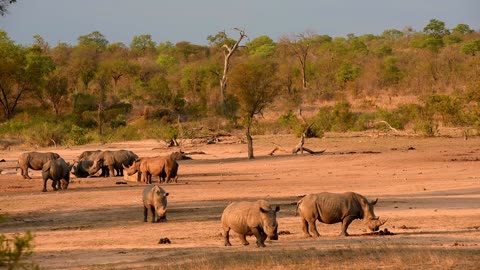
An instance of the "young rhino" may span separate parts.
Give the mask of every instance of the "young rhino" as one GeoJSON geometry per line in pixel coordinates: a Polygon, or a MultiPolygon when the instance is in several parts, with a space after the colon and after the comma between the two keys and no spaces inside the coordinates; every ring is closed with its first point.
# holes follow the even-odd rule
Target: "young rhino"
{"type": "Polygon", "coordinates": [[[144,188],[143,193],[144,218],[144,222],[147,222],[148,212],[149,208],[152,216],[151,219],[151,223],[158,222],[167,222],[166,216],[167,206],[167,196],[170,194],[157,185],[151,185],[144,188]]]}
{"type": "Polygon", "coordinates": [[[229,231],[232,230],[237,233],[238,233],[241,241],[244,245],[248,245],[249,243],[246,239],[247,234],[248,236],[254,235],[257,239],[256,243],[258,247],[265,247],[264,241],[266,240],[267,236],[272,240],[277,240],[278,238],[277,230],[278,226],[276,218],[276,213],[280,210],[279,206],[272,209],[269,203],[264,200],[260,200],[255,202],[234,202],[228,205],[224,210],[221,219],[223,229],[224,245],[227,246],[231,246],[229,239],[229,231]]]}

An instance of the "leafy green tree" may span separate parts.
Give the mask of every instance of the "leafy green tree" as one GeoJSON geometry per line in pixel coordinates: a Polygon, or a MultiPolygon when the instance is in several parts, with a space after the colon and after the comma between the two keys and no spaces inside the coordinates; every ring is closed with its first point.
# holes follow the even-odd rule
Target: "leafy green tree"
{"type": "Polygon", "coordinates": [[[44,88],[42,92],[42,98],[46,101],[52,106],[56,116],[58,116],[60,111],[62,107],[66,107],[67,100],[69,93],[69,88],[68,79],[67,75],[60,70],[56,70],[51,73],[48,77],[44,88]]]}
{"type": "Polygon", "coordinates": [[[253,146],[253,139],[251,135],[251,129],[256,115],[261,115],[265,108],[273,101],[275,96],[278,92],[278,87],[276,77],[276,72],[277,68],[275,64],[266,60],[256,59],[251,59],[236,66],[231,77],[231,86],[234,94],[238,100],[245,125],[248,150],[248,159],[254,159],[253,146]]]}
{"type": "Polygon", "coordinates": [[[395,29],[387,29],[389,30],[384,30],[381,36],[381,37],[386,39],[389,40],[396,40],[404,36],[404,34],[402,31],[395,29]]]}
{"type": "Polygon", "coordinates": [[[84,43],[84,44],[76,46],[73,50],[71,54],[69,67],[71,74],[75,81],[80,82],[84,91],[88,90],[89,84],[94,78],[98,68],[99,63],[100,53],[97,46],[93,43],[84,43]]]}
{"type": "Polygon", "coordinates": [[[423,31],[427,34],[432,36],[436,38],[441,38],[446,35],[450,34],[450,31],[445,27],[445,23],[436,19],[431,19],[429,23],[423,28],[423,31]]]}
{"type": "Polygon", "coordinates": [[[95,46],[97,50],[104,50],[108,47],[107,46],[109,43],[105,36],[98,31],[94,31],[86,35],[79,36],[77,40],[78,41],[78,45],[95,46]]]}
{"type": "Polygon", "coordinates": [[[474,39],[462,45],[461,50],[464,53],[468,55],[475,56],[478,51],[479,53],[480,49],[480,39],[474,39]]]}
{"type": "Polygon", "coordinates": [[[225,45],[231,48],[236,42],[234,39],[228,37],[228,36],[226,33],[226,31],[221,31],[217,33],[218,34],[208,36],[207,39],[209,42],[211,47],[212,46],[218,48],[220,48],[224,46],[225,45]]]}
{"type": "Polygon", "coordinates": [[[470,34],[474,32],[475,31],[471,29],[469,25],[465,24],[459,24],[454,28],[452,30],[452,34],[457,34],[461,35],[470,34]]]}
{"type": "Polygon", "coordinates": [[[39,90],[45,81],[46,76],[53,70],[54,64],[51,58],[44,54],[37,48],[25,48],[12,42],[5,32],[0,30],[0,104],[3,110],[3,114],[6,119],[10,119],[13,115],[21,99],[28,93],[32,93],[39,90]]]}
{"type": "Polygon", "coordinates": [[[246,43],[246,46],[250,55],[257,56],[268,57],[272,56],[275,52],[276,46],[275,42],[269,37],[267,36],[261,36],[256,38],[251,41],[246,43]]]}
{"type": "Polygon", "coordinates": [[[360,74],[360,67],[350,63],[343,63],[340,67],[336,74],[336,78],[337,82],[343,85],[347,82],[355,80],[360,74]]]}
{"type": "Polygon", "coordinates": [[[398,62],[398,58],[391,56],[384,59],[382,64],[381,65],[381,78],[383,86],[389,86],[393,85],[398,84],[398,83],[402,77],[402,73],[397,63],[398,62]]]}
{"type": "Polygon", "coordinates": [[[144,35],[140,35],[134,36],[130,44],[130,48],[133,53],[140,54],[144,54],[148,52],[150,53],[154,53],[156,49],[156,44],[152,39],[151,35],[147,34],[142,34],[144,35]]]}

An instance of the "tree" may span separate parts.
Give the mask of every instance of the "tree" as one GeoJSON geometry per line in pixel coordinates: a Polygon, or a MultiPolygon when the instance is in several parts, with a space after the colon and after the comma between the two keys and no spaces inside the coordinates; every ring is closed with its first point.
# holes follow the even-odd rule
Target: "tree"
{"type": "Polygon", "coordinates": [[[297,34],[293,36],[285,36],[280,39],[281,44],[286,47],[290,50],[300,63],[301,68],[302,84],[303,89],[306,90],[307,88],[307,76],[306,74],[307,60],[312,44],[315,39],[316,35],[312,33],[306,32],[308,33],[303,33],[297,34]]]}
{"type": "Polygon", "coordinates": [[[234,44],[230,46],[227,44],[223,44],[222,48],[225,48],[224,53],[224,65],[223,72],[222,76],[220,80],[220,94],[222,102],[223,103],[225,103],[225,92],[227,87],[228,73],[230,69],[231,65],[231,64],[230,60],[234,52],[238,49],[239,45],[243,39],[247,37],[248,38],[244,30],[239,29],[235,28],[239,33],[239,37],[235,43],[234,44]]]}
{"type": "Polygon", "coordinates": [[[107,46],[109,43],[105,36],[98,31],[94,31],[89,34],[85,35],[79,36],[77,40],[79,45],[96,46],[97,50],[102,51],[107,48],[107,46]]]}
{"type": "Polygon", "coordinates": [[[248,159],[254,159],[253,146],[253,139],[251,135],[251,129],[256,115],[261,115],[266,107],[272,102],[278,91],[276,72],[277,68],[275,64],[265,59],[252,59],[238,65],[232,74],[231,83],[232,91],[238,100],[245,125],[248,150],[248,159]]]}
{"type": "Polygon", "coordinates": [[[47,79],[46,84],[43,91],[43,97],[47,102],[51,104],[56,115],[58,116],[61,108],[64,104],[68,96],[68,90],[69,86],[68,81],[68,77],[64,74],[62,74],[60,70],[55,70],[55,72],[51,73],[47,79]]]}
{"type": "Polygon", "coordinates": [[[0,16],[4,16],[8,11],[8,6],[11,4],[16,2],[16,0],[0,0],[0,16]]]}
{"type": "Polygon", "coordinates": [[[246,46],[250,55],[257,56],[268,57],[272,56],[275,52],[276,46],[275,42],[269,37],[267,36],[260,36],[247,43],[246,46]]]}
{"type": "Polygon", "coordinates": [[[454,28],[452,29],[452,33],[455,34],[465,35],[466,34],[470,34],[474,32],[469,26],[470,25],[464,24],[459,24],[454,28]]]}
{"type": "Polygon", "coordinates": [[[9,38],[5,32],[0,30],[0,104],[3,110],[4,117],[10,120],[22,97],[29,92],[33,92],[43,86],[46,75],[50,73],[54,68],[54,64],[52,59],[43,53],[37,48],[25,48],[19,45],[14,44],[9,38]]]}
{"type": "Polygon", "coordinates": [[[151,35],[147,34],[143,34],[143,35],[134,36],[130,44],[130,48],[133,53],[142,54],[143,54],[147,52],[155,52],[156,43],[152,40],[151,35]]]}
{"type": "Polygon", "coordinates": [[[424,27],[423,31],[428,34],[434,37],[435,38],[441,38],[446,35],[450,34],[450,32],[449,30],[445,28],[445,23],[441,21],[435,19],[431,19],[429,23],[424,27]]]}

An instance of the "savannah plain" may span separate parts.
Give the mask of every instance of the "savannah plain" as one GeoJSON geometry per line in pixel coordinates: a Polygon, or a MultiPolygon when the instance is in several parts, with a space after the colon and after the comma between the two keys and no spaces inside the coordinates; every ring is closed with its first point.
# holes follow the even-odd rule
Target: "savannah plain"
{"type": "MultiPolygon", "coordinates": [[[[44,269],[248,269],[256,267],[276,269],[372,269],[478,269],[480,262],[480,172],[478,166],[480,158],[480,138],[446,137],[426,138],[362,133],[349,135],[327,134],[323,139],[306,139],[305,148],[326,151],[320,154],[290,154],[299,139],[289,135],[267,136],[254,136],[255,160],[247,160],[247,147],[235,137],[222,137],[218,144],[206,144],[201,141],[184,141],[181,148],[167,148],[162,141],[149,140],[65,148],[48,148],[36,150],[57,152],[68,161],[72,161],[84,150],[129,149],[141,156],[165,155],[180,150],[191,154],[192,160],[180,160],[178,184],[161,184],[169,194],[167,223],[144,223],[141,196],[144,185],[117,177],[72,178],[68,190],[53,192],[49,184],[47,193],[42,192],[41,172],[29,170],[33,180],[25,180],[13,169],[5,169],[0,175],[0,213],[7,218],[0,226],[0,233],[10,236],[27,231],[34,233],[34,254],[28,259],[44,269]],[[375,210],[376,215],[389,220],[381,229],[387,229],[394,235],[380,235],[369,233],[361,220],[353,221],[348,230],[350,237],[340,237],[340,224],[318,224],[319,238],[303,238],[299,216],[295,216],[297,202],[301,196],[322,191],[337,192],[353,191],[364,195],[371,200],[379,198],[375,210]],[[242,246],[235,233],[231,235],[232,247],[223,246],[220,222],[221,213],[230,201],[265,199],[281,208],[278,214],[279,241],[266,241],[267,248],[256,248],[254,237],[247,237],[250,245],[242,246]],[[171,244],[159,244],[160,238],[168,238],[171,244]],[[272,155],[267,154],[276,146],[280,148],[272,155]]],[[[1,151],[1,159],[12,162],[26,149],[12,148],[1,151]]]]}

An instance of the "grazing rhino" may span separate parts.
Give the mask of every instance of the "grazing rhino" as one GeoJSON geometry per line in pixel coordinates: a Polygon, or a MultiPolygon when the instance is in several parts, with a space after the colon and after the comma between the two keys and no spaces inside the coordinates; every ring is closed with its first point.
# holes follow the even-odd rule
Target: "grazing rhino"
{"type": "Polygon", "coordinates": [[[354,192],[338,193],[332,193],[324,192],[316,194],[310,194],[301,199],[297,204],[297,212],[301,215],[302,227],[305,237],[309,237],[313,236],[318,237],[319,235],[315,224],[316,220],[327,224],[342,223],[342,227],[340,235],[344,236],[348,236],[347,229],[350,223],[356,219],[364,219],[366,226],[372,231],[377,231],[386,221],[380,221],[379,217],[376,217],[374,213],[374,206],[379,199],[370,202],[363,196],[354,192]]]}
{"type": "Polygon", "coordinates": [[[92,166],[87,169],[88,173],[92,175],[96,173],[105,166],[108,170],[105,177],[110,176],[115,176],[115,170],[117,170],[117,176],[123,176],[123,166],[130,166],[139,157],[131,151],[125,150],[118,150],[116,151],[103,151],[96,157],[92,166]]]}
{"type": "Polygon", "coordinates": [[[143,191],[144,220],[144,222],[147,222],[148,213],[149,209],[151,213],[151,223],[158,222],[166,222],[167,200],[169,193],[164,191],[159,185],[150,185],[145,187],[143,191]]]}
{"type": "Polygon", "coordinates": [[[42,170],[43,166],[47,161],[57,159],[60,157],[59,154],[51,152],[27,152],[21,154],[18,159],[18,166],[21,170],[21,174],[24,179],[32,179],[28,174],[28,169],[38,170],[42,170]]]}
{"type": "Polygon", "coordinates": [[[50,160],[45,163],[42,169],[43,187],[43,192],[47,192],[46,186],[47,180],[52,179],[52,187],[56,192],[59,188],[63,189],[67,189],[69,184],[70,179],[70,175],[71,165],[62,158],[59,158],[54,160],[50,160]]]}
{"type": "Polygon", "coordinates": [[[267,201],[263,200],[260,200],[255,202],[234,202],[230,204],[225,208],[221,217],[221,221],[223,230],[224,246],[231,246],[229,239],[229,233],[231,229],[238,234],[243,245],[247,245],[250,243],[246,240],[246,236],[254,235],[257,239],[256,243],[258,247],[265,247],[264,243],[267,237],[272,240],[278,240],[278,232],[277,234],[278,224],[276,218],[276,214],[280,209],[278,205],[273,209],[267,201]]]}
{"type": "Polygon", "coordinates": [[[177,182],[177,178],[178,166],[179,168],[178,162],[170,156],[143,157],[134,161],[134,163],[129,167],[123,166],[126,171],[128,175],[132,175],[138,172],[141,172],[141,182],[151,184],[151,176],[158,176],[159,178],[158,183],[161,183],[163,178],[163,181],[168,183],[172,181],[177,182]]]}

